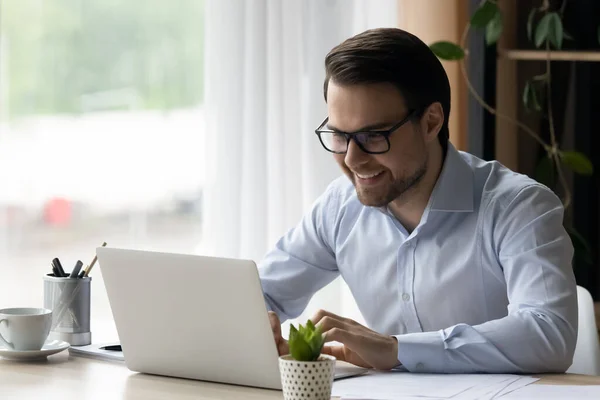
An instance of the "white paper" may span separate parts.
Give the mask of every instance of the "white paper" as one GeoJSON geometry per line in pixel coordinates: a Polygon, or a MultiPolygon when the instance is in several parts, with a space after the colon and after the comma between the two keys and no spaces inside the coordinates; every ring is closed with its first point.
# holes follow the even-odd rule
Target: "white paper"
{"type": "Polygon", "coordinates": [[[488,385],[485,384],[479,385],[451,399],[454,400],[493,400],[498,399],[503,395],[536,382],[539,378],[535,378],[520,376],[514,376],[496,384],[488,385]]]}
{"type": "Polygon", "coordinates": [[[522,377],[517,375],[495,374],[421,374],[398,372],[372,372],[364,376],[334,382],[331,395],[347,399],[403,400],[408,399],[440,399],[467,400],[480,398],[491,399],[496,395],[522,377]]]}
{"type": "Polygon", "coordinates": [[[581,400],[596,400],[600,399],[600,385],[583,385],[579,386],[571,385],[532,385],[516,390],[504,396],[500,397],[501,400],[570,400],[574,399],[581,400]]]}
{"type": "Polygon", "coordinates": [[[497,399],[501,397],[514,391],[534,383],[539,380],[539,378],[525,377],[524,376],[519,379],[514,381],[509,385],[495,395],[492,399],[497,399]]]}

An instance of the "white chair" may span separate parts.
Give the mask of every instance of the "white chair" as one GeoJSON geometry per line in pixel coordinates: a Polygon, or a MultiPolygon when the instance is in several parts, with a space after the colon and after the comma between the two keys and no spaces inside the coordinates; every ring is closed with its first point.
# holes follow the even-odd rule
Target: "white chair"
{"type": "Polygon", "coordinates": [[[577,286],[578,310],[579,325],[576,347],[572,365],[566,372],[597,376],[600,375],[600,343],[595,318],[594,305],[593,300],[589,292],[581,286],[577,286]]]}

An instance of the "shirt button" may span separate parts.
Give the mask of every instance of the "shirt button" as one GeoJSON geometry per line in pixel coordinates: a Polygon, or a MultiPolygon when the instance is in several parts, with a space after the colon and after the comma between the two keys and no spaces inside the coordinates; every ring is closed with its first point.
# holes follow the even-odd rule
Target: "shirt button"
{"type": "Polygon", "coordinates": [[[419,362],[419,363],[416,364],[416,370],[423,370],[424,368],[424,364],[419,362]]]}
{"type": "Polygon", "coordinates": [[[403,293],[402,295],[402,299],[407,302],[410,300],[410,295],[407,293],[403,293]]]}

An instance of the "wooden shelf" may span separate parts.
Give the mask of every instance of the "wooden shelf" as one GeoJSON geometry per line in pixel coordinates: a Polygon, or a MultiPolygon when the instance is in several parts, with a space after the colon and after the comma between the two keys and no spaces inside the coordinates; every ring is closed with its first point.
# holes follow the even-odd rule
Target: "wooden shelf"
{"type": "MultiPolygon", "coordinates": [[[[600,51],[550,51],[550,57],[552,61],[575,61],[596,62],[600,62],[600,51]]],[[[518,61],[525,60],[545,61],[548,53],[544,50],[499,50],[499,57],[518,61]]]]}

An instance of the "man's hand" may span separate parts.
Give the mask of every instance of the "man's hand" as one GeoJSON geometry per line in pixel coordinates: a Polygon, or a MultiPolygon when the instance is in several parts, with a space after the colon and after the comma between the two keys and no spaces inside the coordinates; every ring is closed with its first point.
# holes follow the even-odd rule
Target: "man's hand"
{"type": "Polygon", "coordinates": [[[320,326],[325,335],[325,342],[338,341],[344,346],[324,346],[321,353],[332,355],[339,360],[348,362],[361,367],[383,370],[389,370],[398,365],[398,343],[395,337],[377,333],[350,319],[344,318],[320,309],[311,320],[316,326],[320,326]]]}
{"type": "Polygon", "coordinates": [[[275,312],[269,311],[268,314],[275,341],[278,351],[280,356],[289,354],[289,349],[288,342],[282,337],[281,326],[280,320],[275,312]]]}

